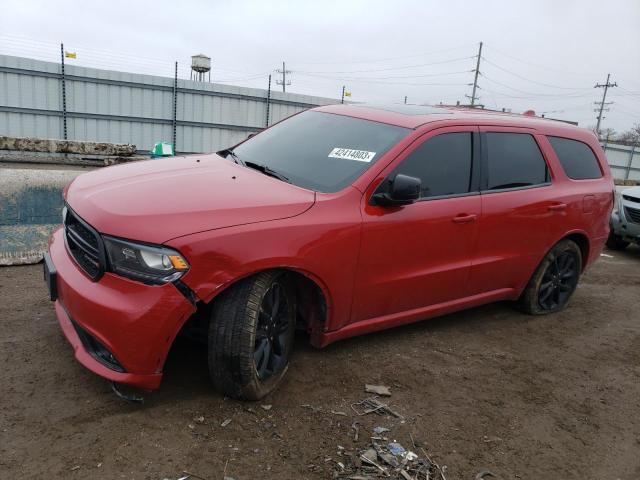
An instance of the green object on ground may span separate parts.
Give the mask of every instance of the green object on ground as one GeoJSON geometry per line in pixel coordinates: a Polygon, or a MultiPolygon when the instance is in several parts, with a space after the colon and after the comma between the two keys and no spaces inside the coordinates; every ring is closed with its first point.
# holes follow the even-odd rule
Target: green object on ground
{"type": "Polygon", "coordinates": [[[152,157],[159,157],[174,156],[174,150],[173,145],[167,142],[157,142],[154,146],[150,153],[152,157]]]}

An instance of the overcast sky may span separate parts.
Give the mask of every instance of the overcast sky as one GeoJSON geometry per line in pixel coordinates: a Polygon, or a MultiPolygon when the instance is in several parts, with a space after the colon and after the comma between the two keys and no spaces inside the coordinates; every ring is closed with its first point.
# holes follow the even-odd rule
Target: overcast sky
{"type": "Polygon", "coordinates": [[[479,41],[484,41],[479,80],[480,102],[490,108],[506,108],[518,112],[531,108],[548,116],[579,121],[582,126],[595,125],[594,103],[602,98],[602,89],[593,88],[596,83],[605,83],[608,71],[619,87],[611,89],[607,99],[614,102],[602,125],[622,131],[640,122],[640,0],[591,0],[397,1],[187,1],[146,1],[4,0],[0,17],[0,53],[52,60],[59,59],[59,42],[64,41],[66,50],[78,52],[74,64],[146,73],[173,75],[173,60],[180,63],[180,76],[188,79],[190,56],[199,52],[211,56],[213,64],[212,80],[239,85],[266,88],[267,77],[286,60],[291,82],[287,91],[339,98],[343,84],[352,92],[351,100],[380,103],[403,102],[406,95],[409,103],[468,102],[479,41]]]}

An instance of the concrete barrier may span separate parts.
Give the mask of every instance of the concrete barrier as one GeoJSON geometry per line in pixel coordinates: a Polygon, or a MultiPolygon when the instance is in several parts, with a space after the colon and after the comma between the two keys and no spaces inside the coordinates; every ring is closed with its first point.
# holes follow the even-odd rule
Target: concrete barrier
{"type": "Polygon", "coordinates": [[[0,136],[0,150],[27,152],[63,153],[89,155],[112,156],[130,156],[136,153],[136,146],[131,144],[119,144],[99,142],[92,142],[31,138],[0,136]]]}
{"type": "Polygon", "coordinates": [[[10,168],[0,166],[0,265],[13,265],[35,263],[40,261],[48,246],[48,238],[61,222],[61,211],[63,206],[62,189],[78,175],[88,170],[77,169],[62,169],[40,168],[36,169],[10,168]]]}

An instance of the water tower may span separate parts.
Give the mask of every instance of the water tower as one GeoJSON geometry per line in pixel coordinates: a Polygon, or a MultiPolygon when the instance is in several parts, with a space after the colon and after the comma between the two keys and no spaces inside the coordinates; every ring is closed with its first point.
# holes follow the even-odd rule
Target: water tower
{"type": "Polygon", "coordinates": [[[201,82],[205,80],[205,74],[208,73],[208,81],[210,82],[211,61],[210,57],[203,54],[199,54],[192,56],[191,73],[191,80],[201,81],[201,82]]]}

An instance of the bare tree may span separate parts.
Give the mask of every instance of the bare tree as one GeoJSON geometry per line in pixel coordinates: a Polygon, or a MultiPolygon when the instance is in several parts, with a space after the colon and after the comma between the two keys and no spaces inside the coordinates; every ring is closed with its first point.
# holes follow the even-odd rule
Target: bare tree
{"type": "Polygon", "coordinates": [[[640,123],[634,125],[631,129],[622,133],[618,136],[618,141],[625,144],[630,145],[640,145],[640,123]]]}
{"type": "Polygon", "coordinates": [[[600,140],[603,141],[614,141],[616,140],[618,135],[616,131],[612,128],[602,128],[600,132],[600,140]]]}

